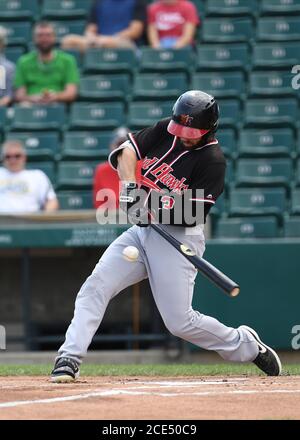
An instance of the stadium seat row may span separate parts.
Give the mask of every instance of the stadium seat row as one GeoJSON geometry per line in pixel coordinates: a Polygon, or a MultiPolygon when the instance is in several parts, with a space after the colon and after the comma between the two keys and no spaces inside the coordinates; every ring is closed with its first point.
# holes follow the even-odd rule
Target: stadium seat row
{"type": "MultiPolygon", "coordinates": [[[[72,105],[68,114],[63,105],[25,107],[17,105],[7,110],[0,107],[0,117],[1,127],[8,127],[12,130],[54,130],[61,131],[66,128],[83,130],[92,129],[98,130],[105,129],[112,129],[125,124],[129,125],[133,129],[139,129],[155,123],[162,118],[170,116],[174,100],[170,101],[158,100],[160,101],[144,101],[130,102],[127,109],[124,103],[119,101],[95,103],[85,102],[77,102],[72,105]]],[[[254,126],[263,128],[270,127],[287,127],[296,130],[299,126],[299,106],[296,98],[261,99],[252,99],[246,100],[244,110],[239,99],[219,99],[220,113],[220,127],[240,128],[242,124],[250,128],[254,126]]]]}
{"type": "MultiPolygon", "coordinates": [[[[41,0],[0,0],[0,18],[8,20],[12,20],[36,19],[37,17],[62,19],[78,17],[83,19],[87,16],[92,0],[41,0]]],[[[192,0],[195,4],[200,14],[208,16],[251,16],[255,17],[258,15],[294,14],[300,12],[300,4],[298,0],[236,0],[234,2],[226,0],[192,0]]],[[[150,3],[154,0],[147,0],[150,3]]]]}
{"type": "MultiPolygon", "coordinates": [[[[292,66],[297,65],[299,61],[298,56],[300,48],[300,40],[291,42],[258,43],[254,45],[253,49],[247,43],[227,44],[202,44],[197,46],[196,51],[186,48],[174,50],[168,49],[152,49],[148,47],[142,47],[139,52],[139,56],[133,51],[129,49],[89,49],[82,59],[78,51],[68,51],[76,57],[79,66],[84,73],[128,73],[132,75],[138,71],[143,72],[185,72],[189,74],[194,71],[239,71],[247,72],[252,69],[257,70],[275,70],[284,69],[289,72],[292,66]]],[[[6,50],[6,57],[15,63],[27,48],[28,34],[21,40],[17,37],[13,46],[8,46],[6,50]],[[20,42],[24,40],[24,45],[20,42]]]]}
{"type": "Polygon", "coordinates": [[[300,238],[300,217],[286,217],[284,220],[283,227],[278,226],[276,218],[271,216],[264,216],[260,217],[238,218],[220,219],[217,223],[215,229],[215,238],[226,238],[230,239],[234,238],[238,239],[245,238],[277,238],[281,237],[290,238],[300,238]]]}

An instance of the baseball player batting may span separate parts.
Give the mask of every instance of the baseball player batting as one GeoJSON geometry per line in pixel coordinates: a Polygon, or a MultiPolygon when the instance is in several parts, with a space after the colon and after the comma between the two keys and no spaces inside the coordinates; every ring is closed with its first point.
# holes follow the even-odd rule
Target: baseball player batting
{"type": "MultiPolygon", "coordinates": [[[[138,198],[138,188],[135,175],[137,160],[143,160],[142,171],[142,188],[148,195],[152,193],[161,194],[160,207],[145,219],[140,208],[137,222],[114,241],[103,254],[91,275],[87,279],[81,288],[76,299],[74,317],[67,331],[65,341],[59,350],[51,377],[53,382],[70,382],[79,377],[80,365],[97,330],[110,300],[127,287],[148,277],[157,307],[168,330],[173,334],[204,349],[216,351],[224,360],[236,362],[254,362],[266,375],[277,376],[281,373],[281,362],[275,351],[264,343],[253,329],[244,325],[237,328],[228,327],[212,317],[206,316],[192,308],[193,289],[197,272],[196,268],[153,228],[148,224],[154,216],[157,223],[180,242],[184,243],[201,258],[205,249],[203,226],[210,209],[223,191],[226,161],[216,138],[219,114],[218,104],[213,97],[201,91],[195,90],[183,93],[175,103],[171,117],[160,121],[155,125],[129,135],[127,141],[110,154],[109,160],[112,167],[118,171],[122,184],[120,196],[120,207],[130,213],[138,198]],[[187,224],[184,214],[180,224],[174,222],[174,216],[170,215],[168,225],[160,221],[165,208],[171,214],[179,196],[183,197],[187,190],[191,191],[189,209],[203,208],[203,218],[187,224]],[[129,246],[139,249],[138,258],[134,263],[124,259],[122,253],[129,246]],[[197,197],[197,190],[202,190],[203,197],[197,197]]],[[[144,204],[148,213],[149,209],[146,197],[144,204]]]]}

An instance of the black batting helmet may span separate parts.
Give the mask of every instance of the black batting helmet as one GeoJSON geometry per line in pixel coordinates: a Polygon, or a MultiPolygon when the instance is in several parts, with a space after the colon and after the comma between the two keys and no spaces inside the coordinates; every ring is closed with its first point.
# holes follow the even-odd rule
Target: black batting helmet
{"type": "Polygon", "coordinates": [[[218,125],[219,111],[218,105],[214,97],[200,90],[192,90],[186,92],[179,97],[175,103],[173,108],[172,119],[168,126],[168,132],[176,136],[189,139],[195,139],[200,138],[209,132],[213,132],[216,131],[218,125]]]}

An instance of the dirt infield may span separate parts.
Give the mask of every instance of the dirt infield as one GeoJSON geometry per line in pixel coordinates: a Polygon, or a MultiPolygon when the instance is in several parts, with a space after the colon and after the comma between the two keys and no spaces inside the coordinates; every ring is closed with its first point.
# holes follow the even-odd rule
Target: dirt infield
{"type": "Polygon", "coordinates": [[[121,419],[148,420],[167,419],[171,420],[184,419],[300,419],[300,376],[283,376],[278,378],[258,377],[236,377],[209,376],[204,377],[157,378],[141,377],[132,378],[120,377],[86,377],[73,384],[52,384],[47,377],[0,377],[0,419],[80,419],[117,420],[121,419]]]}

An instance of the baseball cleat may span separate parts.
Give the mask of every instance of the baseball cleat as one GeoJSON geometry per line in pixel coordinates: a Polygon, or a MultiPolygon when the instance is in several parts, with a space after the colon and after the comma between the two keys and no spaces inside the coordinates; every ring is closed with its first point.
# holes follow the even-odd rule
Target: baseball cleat
{"type": "Polygon", "coordinates": [[[281,362],[276,352],[270,347],[261,341],[257,333],[251,328],[243,324],[241,327],[251,333],[256,340],[258,345],[259,351],[258,356],[254,359],[253,363],[260,369],[269,376],[279,376],[281,372],[282,367],[281,366],[281,362]]]}
{"type": "Polygon", "coordinates": [[[58,358],[55,363],[54,368],[51,373],[51,382],[58,383],[68,383],[73,382],[79,377],[80,373],[79,367],[76,361],[70,358],[66,357],[58,358]]]}

